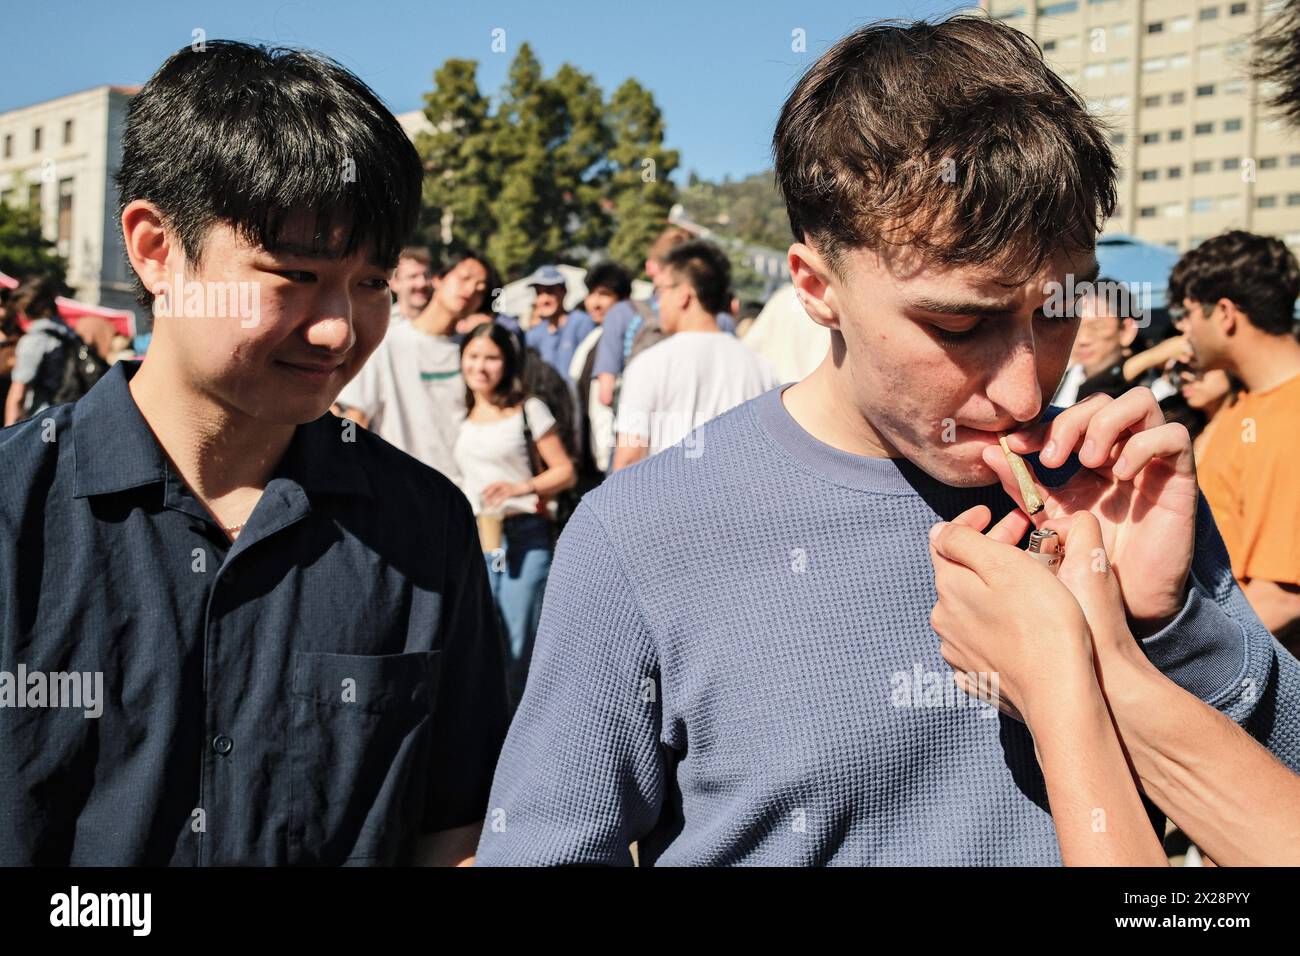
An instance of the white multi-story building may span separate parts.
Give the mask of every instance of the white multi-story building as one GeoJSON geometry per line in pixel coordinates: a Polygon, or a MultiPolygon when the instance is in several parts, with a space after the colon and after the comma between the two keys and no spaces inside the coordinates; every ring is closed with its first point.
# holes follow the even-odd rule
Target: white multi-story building
{"type": "Polygon", "coordinates": [[[1280,0],[981,0],[992,15],[1029,34],[1042,46],[1046,60],[1108,124],[1120,166],[1119,205],[1106,229],[1183,250],[1233,227],[1278,236],[1300,252],[1300,134],[1261,104],[1270,94],[1253,81],[1249,72],[1250,38],[1282,5],[1280,0]]]}
{"type": "Polygon", "coordinates": [[[12,206],[27,204],[40,208],[43,232],[68,262],[67,281],[79,301],[119,309],[135,309],[132,281],[124,255],[117,218],[117,192],[114,182],[121,156],[121,143],[129,100],[138,89],[107,85],[0,113],[0,200],[12,206]]]}

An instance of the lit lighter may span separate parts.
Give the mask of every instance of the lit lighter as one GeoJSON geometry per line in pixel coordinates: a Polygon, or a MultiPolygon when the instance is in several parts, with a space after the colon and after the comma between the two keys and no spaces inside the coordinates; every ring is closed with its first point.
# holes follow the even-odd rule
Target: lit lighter
{"type": "Polygon", "coordinates": [[[1030,555],[1054,574],[1058,572],[1061,559],[1060,539],[1056,532],[1049,530],[1042,530],[1036,529],[1030,533],[1027,551],[1030,555]]]}

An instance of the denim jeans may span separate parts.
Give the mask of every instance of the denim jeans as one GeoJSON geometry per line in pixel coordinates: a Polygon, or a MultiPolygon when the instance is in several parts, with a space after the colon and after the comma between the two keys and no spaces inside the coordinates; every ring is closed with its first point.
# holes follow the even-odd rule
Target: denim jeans
{"type": "Polygon", "coordinates": [[[549,520],[539,515],[527,515],[508,518],[503,525],[502,550],[484,553],[492,594],[502,621],[507,643],[507,676],[513,706],[517,704],[524,690],[532,649],[540,618],[543,597],[552,559],[552,548],[549,520]]]}

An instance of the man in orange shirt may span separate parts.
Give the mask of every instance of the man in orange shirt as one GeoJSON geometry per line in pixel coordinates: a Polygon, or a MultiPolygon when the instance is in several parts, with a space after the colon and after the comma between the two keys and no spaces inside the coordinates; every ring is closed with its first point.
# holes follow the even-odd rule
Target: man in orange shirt
{"type": "Polygon", "coordinates": [[[1300,268],[1295,257],[1279,239],[1234,230],[1206,241],[1180,258],[1170,276],[1170,301],[1185,309],[1178,328],[1187,336],[1201,370],[1222,369],[1243,382],[1244,390],[1210,438],[1198,467],[1200,483],[1225,542],[1236,578],[1260,619],[1294,654],[1300,647],[1300,343],[1296,336],[1294,310],[1300,291],[1300,268]]]}

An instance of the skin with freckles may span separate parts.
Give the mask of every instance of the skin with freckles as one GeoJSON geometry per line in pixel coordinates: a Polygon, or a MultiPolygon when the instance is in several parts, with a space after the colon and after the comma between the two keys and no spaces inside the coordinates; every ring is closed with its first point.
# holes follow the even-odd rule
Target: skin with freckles
{"type": "Polygon", "coordinates": [[[869,249],[849,250],[837,275],[811,245],[795,243],[788,255],[796,287],[811,318],[832,329],[832,350],[821,366],[808,378],[784,393],[788,409],[802,423],[804,414],[815,421],[814,435],[825,429],[833,446],[869,456],[905,457],[941,482],[962,487],[986,485],[998,480],[981,455],[985,448],[996,445],[999,434],[1038,418],[1065,372],[1079,319],[1047,317],[1043,307],[1049,297],[1048,283],[1095,278],[1097,267],[1093,253],[1055,256],[1027,280],[1011,286],[991,267],[924,264],[903,250],[886,256],[869,249]]]}
{"type": "Polygon", "coordinates": [[[1097,263],[1092,253],[1049,258],[1032,278],[1014,284],[990,265],[934,265],[905,247],[883,253],[864,248],[848,250],[835,270],[810,243],[795,243],[788,253],[794,284],[810,317],[831,331],[831,351],[814,373],[782,394],[788,412],[805,430],[830,446],[859,456],[906,458],[936,479],[955,488],[999,483],[1023,507],[1020,490],[998,445],[999,434],[1007,431],[1010,450],[1022,455],[1038,452],[1042,465],[1057,469],[1076,451],[1082,468],[1061,488],[1037,487],[1046,507],[1033,518],[1038,526],[1087,508],[1097,516],[1135,631],[1146,635],[1167,624],[1183,605],[1191,560],[1198,497],[1190,438],[1182,425],[1166,423],[1150,389],[1136,388],[1115,400],[1099,393],[1059,414],[1049,424],[1038,421],[1066,368],[1075,336],[1078,309],[1056,319],[1044,308],[1056,286],[1072,275],[1076,288],[1096,279],[1097,263]]]}

